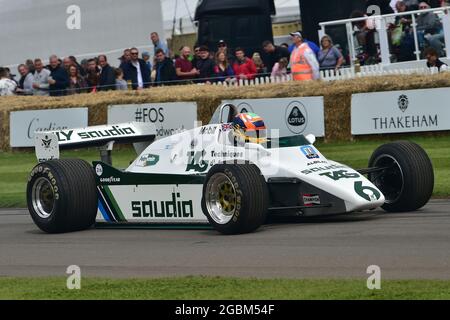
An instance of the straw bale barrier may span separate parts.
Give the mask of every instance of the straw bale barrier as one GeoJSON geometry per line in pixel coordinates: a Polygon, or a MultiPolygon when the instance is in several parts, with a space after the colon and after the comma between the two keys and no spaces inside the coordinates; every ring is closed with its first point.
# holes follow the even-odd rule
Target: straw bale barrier
{"type": "Polygon", "coordinates": [[[198,102],[198,119],[204,123],[208,123],[213,113],[222,100],[231,99],[247,99],[297,97],[324,96],[326,140],[331,141],[352,139],[350,127],[350,113],[351,95],[357,93],[446,87],[450,87],[450,73],[429,76],[417,75],[388,76],[326,82],[318,81],[301,83],[295,82],[290,82],[279,84],[272,84],[249,87],[229,87],[204,85],[172,86],[153,88],[137,92],[128,91],[116,92],[101,92],[94,94],[85,94],[63,97],[0,97],[0,150],[9,150],[9,115],[11,111],[81,107],[89,107],[89,125],[98,125],[107,123],[107,109],[108,105],[188,101],[198,102]]]}

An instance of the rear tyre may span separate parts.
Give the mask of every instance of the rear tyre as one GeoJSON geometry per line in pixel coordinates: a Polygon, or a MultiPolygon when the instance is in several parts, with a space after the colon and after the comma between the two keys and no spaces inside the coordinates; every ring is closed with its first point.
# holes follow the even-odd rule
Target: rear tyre
{"type": "Polygon", "coordinates": [[[232,165],[220,164],[213,167],[209,172],[203,187],[202,208],[211,225],[219,232],[227,235],[249,233],[254,231],[260,227],[265,221],[267,216],[269,201],[269,194],[266,182],[257,166],[252,164],[232,165]]]}
{"type": "Polygon", "coordinates": [[[387,200],[382,208],[389,212],[404,212],[417,210],[424,206],[430,199],[434,188],[434,173],[432,164],[430,159],[422,147],[414,143],[406,141],[399,141],[380,146],[373,154],[369,161],[369,167],[387,167],[384,171],[369,174],[368,179],[381,190],[387,200]]]}
{"type": "Polygon", "coordinates": [[[37,165],[30,174],[27,186],[27,203],[30,214],[33,220],[38,227],[45,232],[50,233],[60,233],[78,231],[87,229],[93,225],[96,219],[98,199],[97,201],[96,179],[92,168],[87,162],[77,159],[69,159],[65,160],[53,160],[37,165]]]}

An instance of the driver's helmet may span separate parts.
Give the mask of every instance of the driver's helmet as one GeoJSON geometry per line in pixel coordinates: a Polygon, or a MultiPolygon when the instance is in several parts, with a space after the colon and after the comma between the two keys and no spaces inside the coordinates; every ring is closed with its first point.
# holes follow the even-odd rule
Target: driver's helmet
{"type": "Polygon", "coordinates": [[[233,122],[233,126],[236,137],[240,140],[244,142],[251,143],[255,143],[259,144],[267,142],[267,138],[266,127],[264,121],[261,117],[253,113],[240,113],[234,118],[233,122]]]}

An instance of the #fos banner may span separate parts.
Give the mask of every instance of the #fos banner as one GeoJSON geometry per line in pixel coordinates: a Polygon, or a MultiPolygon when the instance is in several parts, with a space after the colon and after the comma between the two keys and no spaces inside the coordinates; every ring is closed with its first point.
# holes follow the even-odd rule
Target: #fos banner
{"type": "Polygon", "coordinates": [[[35,143],[34,137],[36,132],[43,132],[87,127],[88,123],[88,108],[68,108],[70,109],[36,110],[11,112],[10,117],[10,143],[11,147],[33,147],[35,143]]]}
{"type": "Polygon", "coordinates": [[[197,121],[197,104],[194,102],[179,102],[175,103],[160,103],[140,104],[120,105],[108,106],[108,124],[115,124],[127,122],[134,122],[151,123],[156,126],[157,139],[170,136],[182,130],[186,130],[193,129],[197,121]]]}
{"type": "Polygon", "coordinates": [[[437,89],[431,89],[366,93],[352,95],[351,116],[352,135],[419,132],[450,130],[450,109],[447,102],[450,101],[450,88],[439,88],[437,89]]]}
{"type": "MultiPolygon", "coordinates": [[[[325,137],[324,107],[324,101],[323,97],[300,97],[298,98],[284,98],[262,99],[256,99],[236,100],[224,101],[224,103],[230,103],[236,105],[241,113],[249,112],[256,113],[264,119],[266,126],[269,130],[278,129],[281,137],[286,137],[288,136],[313,134],[318,137],[325,137]]],[[[218,109],[212,118],[217,121],[220,116],[218,109]]]]}

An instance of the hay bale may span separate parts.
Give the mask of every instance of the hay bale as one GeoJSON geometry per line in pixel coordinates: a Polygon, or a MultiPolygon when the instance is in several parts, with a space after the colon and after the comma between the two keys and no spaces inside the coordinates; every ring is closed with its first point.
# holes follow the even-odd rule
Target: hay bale
{"type": "Polygon", "coordinates": [[[9,122],[9,118],[7,115],[7,111],[5,110],[0,110],[0,151],[9,149],[9,142],[10,140],[9,135],[9,131],[6,131],[6,127],[8,122],[9,122]]]}

